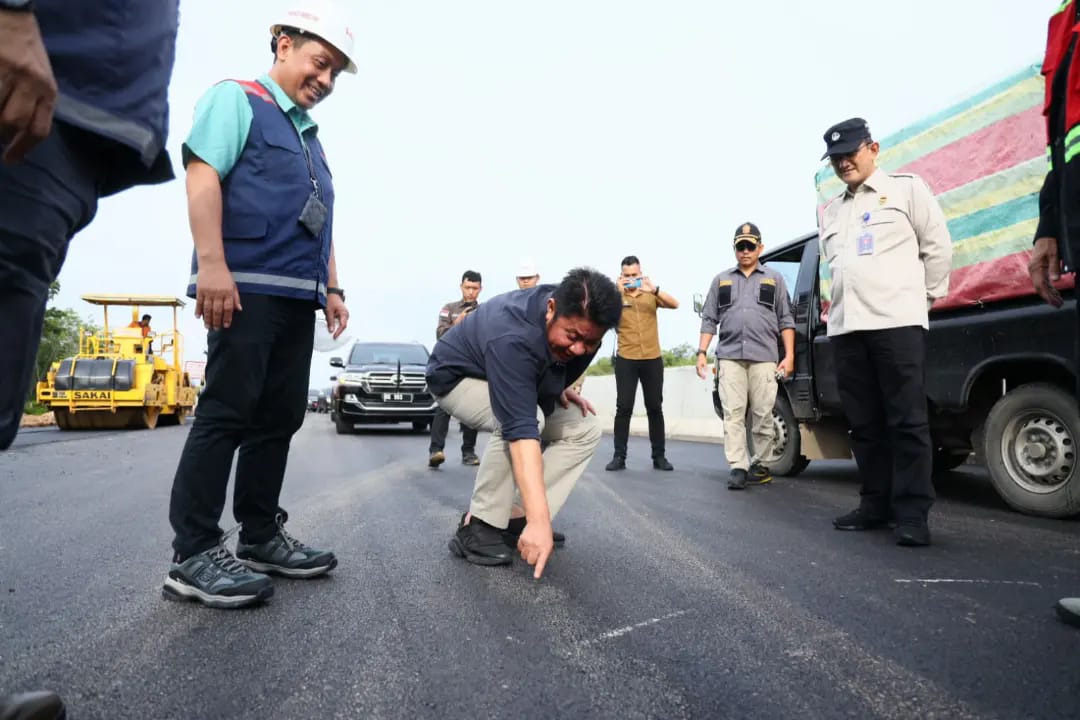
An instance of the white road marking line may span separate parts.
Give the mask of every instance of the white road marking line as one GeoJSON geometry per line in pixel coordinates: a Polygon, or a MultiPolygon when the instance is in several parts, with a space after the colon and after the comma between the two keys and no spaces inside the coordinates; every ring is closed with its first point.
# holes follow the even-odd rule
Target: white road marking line
{"type": "Polygon", "coordinates": [[[583,646],[610,639],[616,638],[638,629],[656,624],[688,614],[692,610],[679,610],[657,617],[613,630],[602,634],[592,639],[583,640],[578,644],[583,646]]]}
{"type": "Polygon", "coordinates": [[[949,583],[956,584],[984,584],[988,585],[999,584],[1038,587],[1042,587],[1041,583],[1030,581],[999,580],[987,579],[936,578],[921,578],[907,579],[900,578],[893,580],[897,583],[908,584],[945,584],[949,583]]]}

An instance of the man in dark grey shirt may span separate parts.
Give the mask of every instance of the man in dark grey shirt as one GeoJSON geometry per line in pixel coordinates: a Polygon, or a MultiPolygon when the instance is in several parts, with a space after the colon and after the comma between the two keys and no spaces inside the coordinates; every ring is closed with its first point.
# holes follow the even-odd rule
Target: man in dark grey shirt
{"type": "Polygon", "coordinates": [[[745,223],[736,230],[734,243],[738,265],[716,276],[711,284],[703,309],[697,364],[698,375],[704,379],[707,351],[713,336],[717,334],[718,388],[723,409],[725,455],[731,470],[728,489],[740,490],[746,487],[748,470],[757,483],[769,482],[772,476],[765,462],[773,456],[775,437],[772,411],[776,398],[778,381],[794,373],[794,324],[786,285],[782,275],[758,263],[763,246],[760,231],[753,223],[745,223]],[[745,414],[749,403],[752,420],[754,460],[750,461],[746,444],[745,414]],[[778,346],[781,336],[785,350],[784,358],[778,363],[778,346]]]}
{"type": "Polygon", "coordinates": [[[606,332],[618,324],[621,312],[621,295],[612,281],[594,270],[581,268],[571,271],[558,286],[547,285],[500,295],[480,306],[450,329],[435,346],[427,367],[428,386],[446,412],[467,425],[492,432],[476,477],[471,505],[449,545],[452,552],[477,565],[500,565],[512,562],[507,543],[511,540],[539,578],[555,544],[551,523],[596,451],[601,435],[592,405],[569,386],[591,363],[606,332]],[[515,483],[520,497],[520,508],[515,502],[515,483]],[[542,457],[541,439],[547,444],[542,457]]]}
{"type": "MultiPolygon", "coordinates": [[[[462,275],[460,287],[462,299],[448,303],[440,310],[436,333],[436,340],[440,340],[450,328],[459,323],[479,306],[478,298],[482,289],[482,278],[480,273],[472,270],[466,270],[462,275]]],[[[439,407],[432,420],[431,426],[429,450],[429,467],[438,468],[446,459],[444,449],[450,423],[450,416],[439,407]]],[[[479,459],[475,452],[477,437],[477,429],[462,425],[462,464],[472,466],[479,466],[479,459]]]]}

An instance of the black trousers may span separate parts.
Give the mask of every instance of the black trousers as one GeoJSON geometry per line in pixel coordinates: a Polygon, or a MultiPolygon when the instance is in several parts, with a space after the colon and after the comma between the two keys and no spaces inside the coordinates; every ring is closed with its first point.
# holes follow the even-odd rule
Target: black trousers
{"type": "Polygon", "coordinates": [[[316,308],[315,302],[266,295],[242,294],[242,312],[234,314],[231,328],[208,332],[208,353],[204,388],[200,396],[197,415],[188,436],[174,477],[169,514],[175,537],[173,548],[182,559],[217,545],[222,534],[220,524],[233,457],[237,454],[233,508],[234,516],[241,525],[241,541],[252,543],[266,542],[276,532],[275,516],[280,512],[279,500],[291,438],[301,426],[305,417],[316,308]]]}
{"type": "MultiPolygon", "coordinates": [[[[444,450],[451,418],[440,406],[436,411],[431,424],[429,453],[444,450]]],[[[461,449],[463,454],[475,453],[477,438],[477,430],[462,424],[462,444],[461,449]]]]}
{"type": "Polygon", "coordinates": [[[840,399],[851,430],[852,445],[861,480],[860,507],[866,512],[884,517],[891,514],[898,523],[924,524],[935,496],[932,481],[932,445],[928,421],[928,409],[925,380],[926,330],[917,326],[882,330],[855,332],[830,338],[834,344],[840,399]]]}
{"type": "Polygon", "coordinates": [[[50,136],[31,152],[24,162],[14,165],[0,165],[0,329],[0,451],[10,446],[18,429],[24,405],[34,380],[36,358],[41,336],[50,284],[58,277],[72,237],[92,220],[97,209],[99,179],[104,171],[102,141],[91,134],[76,130],[57,121],[50,136]]]}
{"type": "Polygon", "coordinates": [[[637,385],[641,384],[648,421],[649,435],[653,458],[663,457],[665,453],[665,427],[662,409],[662,395],[664,375],[663,359],[633,360],[617,357],[615,363],[615,372],[617,399],[614,426],[614,448],[615,455],[626,457],[630,422],[636,399],[637,385]]]}

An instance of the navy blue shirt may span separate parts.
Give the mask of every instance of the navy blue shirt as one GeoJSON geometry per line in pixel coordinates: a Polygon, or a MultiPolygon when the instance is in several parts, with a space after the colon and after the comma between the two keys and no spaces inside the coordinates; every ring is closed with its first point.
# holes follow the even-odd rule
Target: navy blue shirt
{"type": "Polygon", "coordinates": [[[502,294],[480,305],[459,324],[450,328],[434,346],[427,367],[428,388],[437,396],[446,396],[464,377],[488,381],[492,408],[505,440],[540,439],[535,408],[540,407],[546,415],[550,414],[562,392],[587,369],[596,353],[579,356],[565,365],[556,361],[549,349],[545,316],[548,300],[556,289],[556,285],[540,285],[534,288],[502,294]]]}

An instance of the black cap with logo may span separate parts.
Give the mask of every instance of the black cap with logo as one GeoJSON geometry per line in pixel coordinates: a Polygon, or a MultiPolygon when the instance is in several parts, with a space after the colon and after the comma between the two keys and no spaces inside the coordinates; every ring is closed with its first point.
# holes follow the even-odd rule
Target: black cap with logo
{"type": "Polygon", "coordinates": [[[742,241],[749,241],[757,244],[761,244],[761,234],[759,228],[753,223],[747,222],[742,224],[736,229],[734,239],[734,245],[742,241]]]}
{"type": "Polygon", "coordinates": [[[870,142],[872,139],[869,127],[866,121],[861,118],[851,118],[830,127],[823,136],[826,144],[826,151],[822,158],[823,160],[833,155],[845,155],[856,151],[865,142],[870,142]]]}

